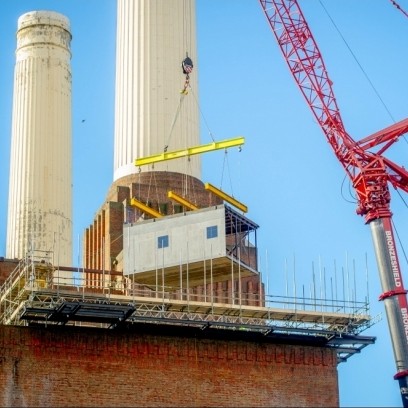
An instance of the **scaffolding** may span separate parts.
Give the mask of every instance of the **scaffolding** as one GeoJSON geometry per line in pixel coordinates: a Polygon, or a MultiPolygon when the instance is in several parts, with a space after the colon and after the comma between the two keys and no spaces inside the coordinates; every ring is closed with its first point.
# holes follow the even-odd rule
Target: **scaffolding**
{"type": "MultiPolygon", "coordinates": [[[[229,297],[224,300],[210,291],[206,295],[194,293],[187,288],[183,291],[168,287],[154,288],[147,288],[128,278],[114,280],[110,278],[105,280],[102,288],[98,290],[89,286],[88,282],[80,276],[75,278],[76,284],[72,286],[72,277],[68,277],[51,263],[51,256],[47,253],[31,253],[21,261],[0,288],[0,324],[11,325],[75,325],[97,327],[111,329],[127,327],[137,324],[173,325],[185,327],[196,327],[202,330],[228,330],[243,332],[255,339],[282,339],[333,348],[336,350],[339,362],[345,361],[366,346],[375,342],[375,337],[364,336],[360,333],[375,323],[369,314],[369,306],[366,302],[297,298],[269,296],[261,292],[257,294],[239,293],[233,303],[229,297]]],[[[72,268],[72,273],[78,270],[72,268]]]]}

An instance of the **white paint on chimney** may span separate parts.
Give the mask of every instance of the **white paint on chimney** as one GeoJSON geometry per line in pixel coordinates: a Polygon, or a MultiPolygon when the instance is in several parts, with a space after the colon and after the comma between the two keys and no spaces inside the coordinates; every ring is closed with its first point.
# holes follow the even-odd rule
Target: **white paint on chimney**
{"type": "Polygon", "coordinates": [[[18,21],[16,60],[14,76],[14,87],[8,216],[6,257],[11,258],[23,258],[30,249],[53,252],[53,263],[58,265],[72,266],[72,201],[71,116],[71,86],[70,47],[71,37],[69,20],[59,13],[47,11],[32,11],[21,16],[18,21]]]}
{"type": "MultiPolygon", "coordinates": [[[[116,93],[115,110],[114,180],[139,171],[134,164],[135,159],[163,153],[166,145],[169,152],[199,145],[198,73],[197,65],[195,11],[195,0],[118,0],[117,15],[116,93]],[[182,71],[181,64],[187,54],[193,60],[194,68],[190,76],[190,92],[185,96],[180,93],[184,86],[186,77],[182,71]]],[[[178,172],[200,178],[201,168],[199,155],[157,163],[142,167],[141,171],[154,170],[178,172]]]]}

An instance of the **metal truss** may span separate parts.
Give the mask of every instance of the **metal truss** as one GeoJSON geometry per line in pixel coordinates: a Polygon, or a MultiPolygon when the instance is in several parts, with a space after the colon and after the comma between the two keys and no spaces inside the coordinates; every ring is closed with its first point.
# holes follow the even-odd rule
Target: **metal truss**
{"type": "Polygon", "coordinates": [[[282,298],[278,301],[266,296],[260,301],[255,302],[258,306],[239,302],[235,299],[221,303],[214,302],[214,298],[208,296],[204,299],[180,293],[162,291],[138,292],[133,289],[112,291],[101,289],[92,293],[88,287],[62,285],[54,279],[54,269],[50,263],[43,259],[39,261],[22,260],[0,289],[0,324],[23,325],[68,325],[97,327],[109,329],[128,327],[139,324],[144,324],[198,329],[208,333],[232,333],[248,336],[254,340],[281,341],[317,345],[336,349],[339,362],[345,361],[352,355],[361,351],[366,345],[374,343],[375,338],[359,335],[363,331],[377,322],[368,315],[368,305],[360,302],[330,302],[317,299],[296,299],[282,298]]]}

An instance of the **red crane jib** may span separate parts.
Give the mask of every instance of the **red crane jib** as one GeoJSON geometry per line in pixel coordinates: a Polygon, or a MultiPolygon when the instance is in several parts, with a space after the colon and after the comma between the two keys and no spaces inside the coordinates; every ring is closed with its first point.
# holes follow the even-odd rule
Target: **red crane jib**
{"type": "Polygon", "coordinates": [[[366,222],[386,216],[391,216],[389,182],[395,188],[399,188],[408,192],[408,172],[402,167],[383,157],[383,153],[404,134],[408,131],[408,118],[402,121],[357,142],[346,132],[334,94],[331,81],[328,76],[322,56],[300,8],[295,0],[259,0],[287,63],[303,95],[322,129],[336,156],[347,173],[357,194],[357,213],[365,217],[366,222]],[[367,150],[379,146],[379,150],[375,153],[367,150]]]}
{"type": "Polygon", "coordinates": [[[338,159],[351,180],[357,196],[357,214],[364,216],[371,229],[383,291],[380,299],[384,301],[392,340],[395,360],[398,372],[395,376],[399,383],[404,408],[408,408],[408,305],[395,245],[391,217],[389,184],[408,193],[408,173],[403,167],[384,157],[383,153],[404,134],[408,131],[408,118],[357,142],[346,132],[332,88],[332,82],[328,76],[322,56],[296,0],[259,0],[265,15],[292,74],[296,82],[338,159]],[[378,149],[373,152],[368,149],[378,149]]]}

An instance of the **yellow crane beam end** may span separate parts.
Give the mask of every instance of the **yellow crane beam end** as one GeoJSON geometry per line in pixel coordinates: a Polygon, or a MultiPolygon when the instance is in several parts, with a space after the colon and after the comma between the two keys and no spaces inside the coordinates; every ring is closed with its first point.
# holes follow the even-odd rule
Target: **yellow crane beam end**
{"type": "Polygon", "coordinates": [[[205,189],[209,191],[222,198],[223,200],[228,202],[245,213],[249,212],[248,211],[248,207],[242,203],[226,193],[219,189],[209,183],[205,183],[205,189]]]}
{"type": "Polygon", "coordinates": [[[162,217],[162,214],[150,207],[144,204],[135,198],[131,198],[130,205],[136,207],[140,209],[144,212],[156,218],[158,218],[162,217]]]}
{"type": "Polygon", "coordinates": [[[174,191],[168,191],[168,198],[172,199],[179,203],[185,207],[191,210],[196,210],[200,208],[196,206],[187,200],[173,192],[174,191]]]}
{"type": "Polygon", "coordinates": [[[140,166],[173,159],[204,153],[216,150],[224,149],[232,147],[239,146],[243,145],[245,141],[244,137],[236,137],[238,138],[229,139],[225,140],[197,146],[180,150],[170,152],[166,152],[146,157],[136,159],[134,162],[135,166],[140,166]]]}

